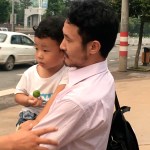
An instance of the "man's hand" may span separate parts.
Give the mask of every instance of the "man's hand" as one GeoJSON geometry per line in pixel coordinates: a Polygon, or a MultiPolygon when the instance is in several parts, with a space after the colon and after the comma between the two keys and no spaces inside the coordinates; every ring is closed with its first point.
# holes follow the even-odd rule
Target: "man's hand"
{"type": "Polygon", "coordinates": [[[36,119],[34,120],[30,120],[23,122],[25,123],[20,124],[19,128],[17,129],[21,130],[19,129],[30,130],[28,129],[33,128],[37,123],[38,125],[38,121],[36,119]]]}
{"type": "Polygon", "coordinates": [[[35,150],[49,150],[46,148],[38,146],[41,144],[47,144],[56,145],[58,144],[57,141],[56,141],[49,139],[41,138],[40,136],[49,132],[57,131],[57,129],[52,127],[50,128],[46,128],[32,131],[28,130],[30,131],[24,130],[20,130],[18,131],[14,134],[9,135],[9,138],[7,138],[11,141],[8,141],[8,144],[12,145],[12,149],[15,150],[32,150],[30,149],[35,150]]]}

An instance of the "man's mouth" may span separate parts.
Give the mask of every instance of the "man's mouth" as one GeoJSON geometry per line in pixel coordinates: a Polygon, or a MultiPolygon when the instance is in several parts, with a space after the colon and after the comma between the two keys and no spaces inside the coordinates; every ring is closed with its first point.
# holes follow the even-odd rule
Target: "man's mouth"
{"type": "Polygon", "coordinates": [[[67,54],[65,52],[64,54],[64,58],[69,58],[67,54]]]}

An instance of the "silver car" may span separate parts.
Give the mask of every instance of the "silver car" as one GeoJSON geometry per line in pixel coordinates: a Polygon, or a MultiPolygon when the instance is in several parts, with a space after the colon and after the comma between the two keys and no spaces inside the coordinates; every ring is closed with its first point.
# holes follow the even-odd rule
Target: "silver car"
{"type": "Polygon", "coordinates": [[[3,68],[5,70],[11,70],[13,69],[15,64],[33,63],[35,63],[36,62],[35,57],[35,52],[34,43],[32,39],[28,36],[26,34],[14,32],[4,31],[0,31],[0,64],[3,68]]]}

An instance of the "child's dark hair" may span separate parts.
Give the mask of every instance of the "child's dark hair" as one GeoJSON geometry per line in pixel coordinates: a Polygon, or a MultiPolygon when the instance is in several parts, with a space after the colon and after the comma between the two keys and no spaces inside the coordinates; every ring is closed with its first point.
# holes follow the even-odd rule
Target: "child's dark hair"
{"type": "Polygon", "coordinates": [[[38,26],[37,27],[35,26],[34,25],[33,29],[35,32],[35,37],[42,38],[50,37],[52,39],[57,41],[59,45],[62,41],[64,36],[63,35],[62,29],[64,24],[64,18],[59,16],[50,16],[40,22],[38,26]]]}
{"type": "Polygon", "coordinates": [[[71,4],[70,10],[67,17],[69,23],[76,25],[79,29],[78,34],[82,37],[82,41],[83,45],[85,45],[90,41],[97,40],[100,42],[101,46],[100,52],[103,57],[106,58],[108,54],[114,45],[118,31],[118,27],[119,25],[117,17],[113,9],[103,0],[73,0],[71,4]]]}

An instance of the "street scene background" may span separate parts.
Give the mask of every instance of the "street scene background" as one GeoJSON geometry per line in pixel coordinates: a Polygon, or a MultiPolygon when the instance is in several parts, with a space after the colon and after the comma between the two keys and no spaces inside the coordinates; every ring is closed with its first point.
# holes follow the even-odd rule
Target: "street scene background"
{"type": "MultiPolygon", "coordinates": [[[[116,44],[110,53],[108,59],[108,65],[111,72],[114,77],[116,85],[116,89],[119,99],[121,106],[125,105],[131,107],[131,111],[125,114],[126,119],[130,122],[136,134],[139,143],[140,149],[141,150],[149,150],[150,148],[150,132],[149,128],[150,120],[150,113],[149,109],[150,103],[149,99],[150,87],[150,73],[149,71],[145,72],[134,71],[129,69],[125,72],[119,72],[118,69],[119,57],[118,59],[119,46],[117,43],[116,44]]],[[[0,135],[4,135],[13,132],[15,132],[15,126],[20,109],[21,111],[21,106],[16,104],[14,101],[14,95],[13,93],[15,89],[15,87],[24,71],[30,67],[32,65],[29,64],[25,65],[21,65],[15,66],[15,68],[11,71],[6,71],[0,70],[0,77],[1,81],[0,88],[0,111],[1,121],[0,126],[1,130],[0,131],[0,135]]],[[[128,68],[132,67],[134,63],[135,54],[137,49],[137,44],[130,44],[128,47],[128,68]]],[[[150,44],[144,44],[146,45],[142,45],[141,54],[143,50],[143,47],[149,47],[150,45],[150,44]]],[[[140,59],[139,64],[139,66],[143,66],[143,65],[140,59]]],[[[143,67],[150,68],[150,64],[147,64],[149,65],[143,67]]]]}

